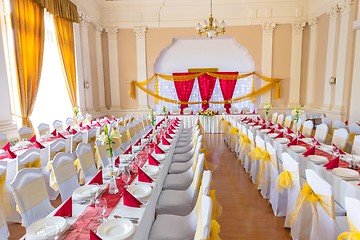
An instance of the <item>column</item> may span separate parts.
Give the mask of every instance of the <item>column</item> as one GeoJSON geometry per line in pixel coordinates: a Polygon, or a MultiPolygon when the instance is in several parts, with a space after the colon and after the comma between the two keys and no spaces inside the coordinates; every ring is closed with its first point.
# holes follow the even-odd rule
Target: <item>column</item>
{"type": "Polygon", "coordinates": [[[96,34],[95,40],[96,50],[97,69],[98,77],[98,86],[99,98],[100,108],[102,111],[106,109],[105,102],[105,95],[104,76],[103,66],[102,51],[101,36],[103,29],[103,27],[99,25],[96,25],[96,30],[95,28],[96,34]]]}
{"type": "Polygon", "coordinates": [[[350,69],[351,69],[352,42],[353,31],[352,28],[352,0],[343,0],[339,5],[341,13],[338,49],[336,75],[335,98],[333,110],[341,114],[347,109],[344,106],[344,99],[346,88],[346,83],[349,79],[351,75],[350,69]]]}
{"type": "Polygon", "coordinates": [[[328,41],[327,44],[327,55],[326,62],[324,90],[324,102],[322,108],[322,110],[329,110],[331,109],[331,105],[332,89],[334,85],[330,85],[328,81],[329,81],[329,79],[336,76],[336,58],[338,29],[337,22],[338,12],[339,10],[337,6],[335,6],[330,9],[327,13],[329,17],[328,41]]]}
{"type": "MultiPolygon", "coordinates": [[[[134,27],[134,31],[136,34],[136,39],[137,61],[137,80],[138,82],[143,81],[147,79],[147,73],[146,52],[146,40],[145,42],[147,27],[143,26],[136,26],[134,27]]],[[[138,109],[147,109],[148,107],[148,101],[147,94],[143,91],[137,88],[137,93],[138,109]]]]}
{"type": "MultiPolygon", "coordinates": [[[[271,77],[272,75],[272,64],[273,36],[273,31],[276,25],[275,23],[264,23],[262,26],[263,30],[262,47],[262,75],[266,76],[267,77],[271,77]]],[[[271,92],[267,92],[261,96],[261,104],[259,105],[263,106],[267,103],[271,102],[271,92]]],[[[267,83],[263,81],[262,82],[262,86],[266,85],[267,83]]]]}
{"type": "Polygon", "coordinates": [[[84,81],[85,101],[85,110],[88,112],[93,112],[93,111],[92,86],[91,65],[90,61],[89,40],[88,31],[88,27],[90,20],[88,17],[83,14],[81,15],[80,16],[80,29],[81,49],[82,57],[83,77],[84,81]]]}
{"type": "Polygon", "coordinates": [[[308,108],[312,108],[314,100],[314,95],[315,91],[314,90],[316,78],[315,77],[316,70],[317,70],[315,65],[316,61],[316,50],[318,34],[317,28],[318,28],[318,18],[314,18],[309,21],[310,31],[310,40],[309,53],[308,72],[307,81],[306,98],[306,102],[305,107],[308,108]]]}
{"type": "Polygon", "coordinates": [[[359,91],[360,87],[360,4],[358,4],[358,17],[357,21],[355,21],[353,26],[355,26],[356,33],[354,55],[353,75],[352,80],[351,95],[349,113],[349,122],[356,122],[360,120],[360,113],[359,109],[360,97],[359,91]]]}
{"type": "Polygon", "coordinates": [[[291,60],[290,85],[289,102],[288,107],[292,107],[300,105],[300,87],[301,67],[302,47],[303,31],[304,27],[306,24],[306,22],[300,22],[294,22],[292,25],[292,39],[291,60]]]}
{"type": "Polygon", "coordinates": [[[109,68],[111,96],[111,109],[114,110],[119,110],[120,108],[120,81],[119,77],[118,48],[117,36],[118,30],[117,28],[106,28],[106,31],[108,36],[109,58],[109,68]]]}

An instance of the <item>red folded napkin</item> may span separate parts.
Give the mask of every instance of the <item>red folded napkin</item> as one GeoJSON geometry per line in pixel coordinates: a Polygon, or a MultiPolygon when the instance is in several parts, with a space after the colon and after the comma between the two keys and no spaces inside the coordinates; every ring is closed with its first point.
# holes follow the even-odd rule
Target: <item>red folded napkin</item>
{"type": "Polygon", "coordinates": [[[88,125],[86,125],[85,128],[86,130],[90,130],[92,128],[88,125]]]}
{"type": "Polygon", "coordinates": [[[266,124],[262,125],[260,129],[258,130],[266,129],[266,125],[264,125],[266,124]]]}
{"type": "Polygon", "coordinates": [[[33,135],[29,140],[30,142],[35,143],[36,141],[36,135],[33,135]]]}
{"type": "Polygon", "coordinates": [[[297,145],[298,144],[298,140],[299,139],[295,138],[286,145],[289,147],[293,145],[297,145]]]}
{"type": "Polygon", "coordinates": [[[256,114],[256,110],[253,110],[252,114],[256,114]]]}
{"type": "Polygon", "coordinates": [[[179,122],[180,120],[177,116],[175,120],[175,121],[179,122]]]}
{"type": "Polygon", "coordinates": [[[269,126],[273,126],[274,125],[270,120],[269,125],[269,126]]]}
{"type": "Polygon", "coordinates": [[[168,145],[166,146],[170,145],[170,143],[163,135],[162,137],[162,144],[164,145],[168,145]]]}
{"type": "Polygon", "coordinates": [[[164,154],[165,152],[157,145],[155,145],[155,154],[164,154]]]}
{"type": "Polygon", "coordinates": [[[6,153],[7,151],[8,158],[13,159],[14,159],[18,156],[16,154],[9,149],[5,149],[6,153]]]}
{"type": "Polygon", "coordinates": [[[94,231],[90,230],[90,240],[102,240],[94,231]]]}
{"type": "Polygon", "coordinates": [[[171,128],[169,128],[168,133],[171,134],[175,134],[171,128]]]}
{"type": "Polygon", "coordinates": [[[57,211],[54,215],[54,216],[65,217],[72,217],[72,197],[70,197],[70,198],[66,200],[63,204],[57,211]]]}
{"type": "Polygon", "coordinates": [[[66,129],[67,132],[69,132],[71,128],[70,124],[66,129]]]}
{"type": "Polygon", "coordinates": [[[339,147],[334,144],[332,144],[333,147],[339,150],[339,152],[341,155],[345,154],[345,152],[339,148],[339,147]]]}
{"type": "Polygon", "coordinates": [[[101,127],[101,124],[98,122],[96,122],[95,126],[100,127],[101,127]]]}
{"type": "Polygon", "coordinates": [[[311,155],[315,155],[316,146],[315,148],[315,146],[308,149],[308,150],[303,153],[303,156],[307,157],[307,156],[311,155]]]}
{"type": "Polygon", "coordinates": [[[283,129],[283,126],[282,125],[278,123],[278,129],[281,130],[283,129]]]}
{"type": "Polygon", "coordinates": [[[134,145],[135,146],[141,146],[141,139],[140,139],[136,141],[134,145]]]}
{"type": "Polygon", "coordinates": [[[142,182],[146,182],[149,183],[153,182],[153,179],[146,174],[139,166],[138,169],[138,181],[142,182]]]}
{"type": "Polygon", "coordinates": [[[174,139],[167,133],[165,133],[165,138],[170,139],[174,139]]]}
{"type": "Polygon", "coordinates": [[[152,156],[152,155],[148,153],[148,161],[149,165],[158,166],[160,165],[160,162],[152,156]]]}
{"type": "Polygon", "coordinates": [[[287,130],[288,135],[289,134],[293,134],[293,132],[289,127],[287,130]]]}
{"type": "Polygon", "coordinates": [[[275,139],[279,138],[283,138],[284,137],[284,133],[282,132],[278,134],[275,138],[275,139]]]}
{"type": "Polygon", "coordinates": [[[268,134],[271,133],[275,133],[275,128],[272,128],[268,133],[268,134]]]}
{"type": "Polygon", "coordinates": [[[2,148],[3,150],[7,150],[10,149],[11,145],[10,146],[10,142],[7,142],[2,148]]]}
{"type": "Polygon", "coordinates": [[[248,120],[246,116],[245,118],[244,118],[240,121],[244,122],[248,120]]]}
{"type": "Polygon", "coordinates": [[[56,137],[57,135],[57,130],[56,129],[52,131],[51,134],[52,135],[56,137]]]}
{"type": "Polygon", "coordinates": [[[260,125],[259,121],[255,121],[254,127],[255,126],[256,126],[260,125]]]}
{"type": "Polygon", "coordinates": [[[169,129],[171,130],[175,130],[175,128],[172,124],[169,129]]]}
{"type": "Polygon", "coordinates": [[[322,145],[313,137],[311,138],[313,142],[315,141],[317,146],[318,146],[322,145]]]}
{"type": "Polygon", "coordinates": [[[42,144],[37,141],[35,141],[35,147],[40,149],[44,149],[45,148],[42,144]]]}
{"type": "Polygon", "coordinates": [[[305,136],[300,132],[298,132],[298,138],[301,139],[305,138],[305,136]]]}
{"type": "Polygon", "coordinates": [[[132,154],[132,146],[131,146],[123,153],[126,154],[132,154]]]}
{"type": "Polygon", "coordinates": [[[348,125],[348,121],[347,119],[344,123],[347,125],[348,125]]]}
{"type": "Polygon", "coordinates": [[[105,120],[106,124],[111,124],[111,122],[107,119],[105,120]]]}
{"type": "Polygon", "coordinates": [[[140,208],[141,204],[141,202],[137,199],[130,193],[126,190],[128,189],[123,188],[123,204],[126,206],[131,207],[140,208]]]}
{"type": "Polygon", "coordinates": [[[248,123],[252,123],[253,121],[251,118],[248,122],[248,123]]]}
{"type": "Polygon", "coordinates": [[[78,132],[74,129],[73,128],[71,133],[74,135],[78,132]]]}
{"type": "Polygon", "coordinates": [[[116,167],[120,165],[120,158],[121,157],[117,156],[114,162],[114,163],[116,167]]]}
{"type": "Polygon", "coordinates": [[[83,127],[83,123],[81,121],[79,124],[79,127],[83,127]]]}
{"type": "Polygon", "coordinates": [[[63,136],[59,131],[57,135],[58,138],[67,139],[65,136],[63,136]]]}
{"type": "Polygon", "coordinates": [[[329,163],[327,163],[323,166],[326,167],[327,170],[331,170],[335,168],[338,168],[339,166],[339,161],[340,159],[338,155],[337,157],[336,157],[328,162],[329,163]]]}
{"type": "Polygon", "coordinates": [[[99,184],[99,185],[103,184],[102,170],[101,170],[93,177],[94,178],[90,180],[89,184],[99,184]]]}
{"type": "Polygon", "coordinates": [[[113,122],[114,121],[116,121],[118,120],[114,117],[112,117],[113,122]]]}

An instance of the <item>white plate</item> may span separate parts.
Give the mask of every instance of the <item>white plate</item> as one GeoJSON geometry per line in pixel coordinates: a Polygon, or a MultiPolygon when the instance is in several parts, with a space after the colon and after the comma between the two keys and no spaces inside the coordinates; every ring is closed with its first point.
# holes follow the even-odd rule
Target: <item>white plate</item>
{"type": "Polygon", "coordinates": [[[132,235],[135,230],[135,228],[133,224],[130,220],[126,219],[112,219],[103,223],[98,227],[97,231],[97,235],[104,240],[119,240],[126,239],[132,235]]]}
{"type": "Polygon", "coordinates": [[[352,169],[344,168],[336,168],[332,170],[332,173],[337,176],[345,180],[351,180],[358,179],[359,177],[359,173],[356,171],[352,169]]]}
{"type": "MultiPolygon", "coordinates": [[[[60,232],[62,232],[67,228],[67,224],[65,218],[56,216],[54,217],[50,217],[39,220],[30,225],[28,229],[27,228],[26,238],[27,240],[32,239],[47,239],[46,232],[46,225],[49,224],[53,223],[57,223],[60,229],[60,232]]],[[[55,235],[55,232],[47,232],[53,236],[55,235]]]]}
{"type": "Polygon", "coordinates": [[[166,155],[164,154],[157,154],[153,153],[152,155],[156,160],[160,161],[164,161],[166,159],[166,155]]]}
{"type": "Polygon", "coordinates": [[[148,185],[142,184],[138,184],[140,185],[132,185],[126,189],[134,196],[134,197],[139,199],[142,198],[149,196],[151,193],[152,188],[148,185]]]}
{"type": "Polygon", "coordinates": [[[157,175],[158,173],[159,175],[160,168],[156,166],[152,166],[148,165],[149,166],[144,166],[143,169],[146,173],[147,174],[151,177],[153,177],[157,175]]]}
{"type": "Polygon", "coordinates": [[[6,153],[6,151],[2,149],[0,149],[0,155],[2,155],[6,153]]]}
{"type": "Polygon", "coordinates": [[[282,144],[286,144],[290,142],[291,141],[287,138],[278,138],[275,140],[282,144]]]}
{"type": "Polygon", "coordinates": [[[327,145],[323,144],[317,148],[321,149],[319,150],[323,150],[328,152],[332,152],[333,151],[333,147],[331,145],[327,145]]]}
{"type": "MultiPolygon", "coordinates": [[[[171,146],[169,145],[163,145],[162,144],[161,149],[165,151],[169,151],[169,150],[171,146]]],[[[169,140],[168,139],[168,141],[169,141],[169,140]]]]}
{"type": "Polygon", "coordinates": [[[271,131],[271,129],[260,129],[262,130],[258,130],[264,133],[269,133],[267,132],[271,131]]]}
{"type": "Polygon", "coordinates": [[[258,126],[253,126],[254,129],[259,129],[263,126],[260,125],[256,125],[258,126]]]}
{"type": "Polygon", "coordinates": [[[256,125],[254,124],[256,123],[247,123],[247,125],[252,126],[256,125]]]}
{"type": "Polygon", "coordinates": [[[288,147],[296,153],[302,153],[306,151],[307,150],[306,147],[298,145],[291,145],[293,146],[288,147]]]}
{"type": "Polygon", "coordinates": [[[127,163],[131,160],[132,156],[132,154],[122,154],[124,155],[120,155],[120,163],[122,164],[123,163],[127,163]]]}
{"type": "Polygon", "coordinates": [[[317,155],[308,155],[308,160],[315,163],[316,164],[324,164],[328,162],[328,159],[326,157],[317,155]]]}
{"type": "Polygon", "coordinates": [[[268,133],[268,135],[270,138],[274,138],[279,135],[278,134],[278,133],[268,133]]]}
{"type": "Polygon", "coordinates": [[[300,139],[300,140],[308,144],[312,144],[312,139],[310,138],[304,138],[300,139]]]}
{"type": "Polygon", "coordinates": [[[90,198],[92,197],[91,194],[91,187],[93,186],[89,185],[84,185],[74,190],[73,194],[73,198],[77,200],[90,198]]]}

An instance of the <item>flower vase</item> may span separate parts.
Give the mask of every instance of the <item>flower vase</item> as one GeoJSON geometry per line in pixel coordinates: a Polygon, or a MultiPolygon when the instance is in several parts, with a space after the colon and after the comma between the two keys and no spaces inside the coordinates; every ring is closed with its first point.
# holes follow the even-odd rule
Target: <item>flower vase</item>
{"type": "Polygon", "coordinates": [[[298,144],[298,129],[297,124],[299,123],[295,122],[295,127],[294,131],[296,140],[296,144],[298,144]]]}
{"type": "Polygon", "coordinates": [[[119,191],[116,184],[114,166],[115,162],[114,164],[114,159],[113,157],[109,157],[109,167],[110,179],[109,190],[109,194],[115,194],[119,192],[119,191]]]}

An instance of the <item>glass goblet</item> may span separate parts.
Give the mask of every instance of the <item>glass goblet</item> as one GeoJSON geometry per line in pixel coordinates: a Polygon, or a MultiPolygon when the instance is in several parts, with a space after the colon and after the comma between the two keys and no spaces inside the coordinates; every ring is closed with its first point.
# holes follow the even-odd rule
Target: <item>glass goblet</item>
{"type": "Polygon", "coordinates": [[[100,215],[100,219],[99,217],[98,222],[104,222],[106,221],[106,217],[105,219],[104,215],[107,209],[107,202],[105,198],[98,198],[100,199],[96,199],[95,204],[95,208],[96,212],[100,215]]]}

